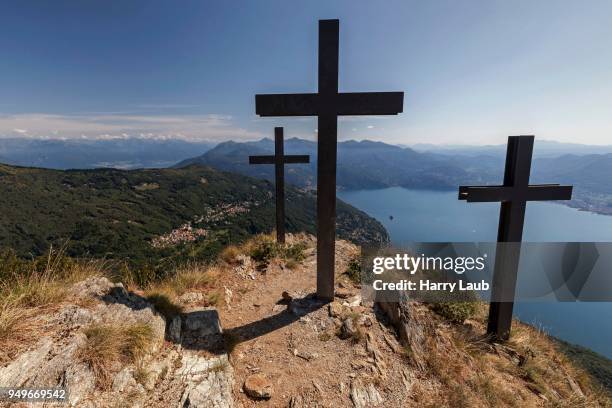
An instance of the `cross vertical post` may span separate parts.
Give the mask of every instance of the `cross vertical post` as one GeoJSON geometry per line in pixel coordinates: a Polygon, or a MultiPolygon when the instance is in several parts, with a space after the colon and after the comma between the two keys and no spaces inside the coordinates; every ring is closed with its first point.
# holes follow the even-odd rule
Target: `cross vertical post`
{"type": "Polygon", "coordinates": [[[561,186],[557,184],[535,185],[529,185],[529,181],[533,148],[534,136],[510,136],[508,141],[503,186],[460,186],[459,191],[459,199],[471,202],[501,202],[497,242],[502,243],[517,243],[512,245],[498,245],[496,252],[492,290],[487,329],[487,333],[495,340],[505,341],[509,338],[512,320],[513,302],[516,286],[520,255],[520,243],[522,239],[526,207],[527,201],[548,200],[571,200],[572,186],[561,186]]]}
{"type": "Polygon", "coordinates": [[[339,40],[339,20],[320,20],[319,28],[318,93],[292,94],[272,94],[256,95],[256,113],[261,116],[318,116],[317,179],[317,297],[331,301],[334,296],[335,262],[336,198],[337,130],[338,115],[395,115],[403,111],[403,92],[382,92],[338,93],[339,40]]]}
{"type": "Polygon", "coordinates": [[[284,155],[284,132],[282,127],[275,127],[275,154],[271,155],[249,156],[249,164],[275,164],[275,210],[276,228],[277,242],[281,244],[285,244],[285,208],[284,185],[284,165],[292,163],[309,163],[309,155],[284,155]]]}
{"type": "Polygon", "coordinates": [[[276,198],[275,202],[276,212],[276,228],[277,242],[281,244],[285,244],[285,209],[284,186],[284,152],[283,129],[282,127],[275,127],[275,184],[276,198]]]}
{"type": "MultiPolygon", "coordinates": [[[[318,119],[317,172],[317,292],[320,297],[333,300],[334,294],[336,209],[336,178],[337,156],[337,115],[332,106],[326,106],[321,109],[318,119]]],[[[319,22],[319,45],[318,78],[319,93],[324,100],[335,98],[338,92],[339,28],[339,21],[328,20],[319,22]]]]}

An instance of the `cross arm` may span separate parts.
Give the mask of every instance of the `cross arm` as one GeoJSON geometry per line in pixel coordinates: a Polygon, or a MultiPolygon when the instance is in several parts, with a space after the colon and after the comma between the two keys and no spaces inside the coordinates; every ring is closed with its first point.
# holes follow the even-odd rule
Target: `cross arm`
{"type": "Polygon", "coordinates": [[[459,200],[464,200],[468,202],[497,202],[510,200],[513,193],[513,187],[499,186],[459,186],[459,200]]]}
{"type": "Polygon", "coordinates": [[[262,155],[260,156],[249,156],[249,164],[274,164],[275,160],[274,156],[270,155],[262,155]]]}
{"type": "Polygon", "coordinates": [[[316,116],[318,113],[318,94],[259,94],[255,96],[256,114],[260,116],[316,116]]]}
{"type": "Polygon", "coordinates": [[[572,193],[572,186],[563,186],[556,184],[545,184],[541,185],[531,185],[527,187],[525,195],[525,190],[517,192],[515,187],[507,186],[463,186],[459,187],[459,200],[464,200],[468,202],[494,202],[511,201],[514,199],[523,199],[527,201],[567,200],[571,199],[572,193]],[[517,194],[522,196],[517,198],[517,194]]]}
{"type": "Polygon", "coordinates": [[[284,157],[284,163],[292,164],[295,163],[309,163],[309,155],[287,155],[285,156],[284,157]]]}
{"type": "Polygon", "coordinates": [[[337,95],[337,113],[340,115],[395,115],[403,111],[404,92],[360,92],[358,93],[341,93],[337,95]]]}
{"type": "Polygon", "coordinates": [[[563,186],[556,184],[546,184],[544,185],[529,185],[527,193],[527,201],[563,200],[571,200],[572,194],[573,186],[563,186]]]}

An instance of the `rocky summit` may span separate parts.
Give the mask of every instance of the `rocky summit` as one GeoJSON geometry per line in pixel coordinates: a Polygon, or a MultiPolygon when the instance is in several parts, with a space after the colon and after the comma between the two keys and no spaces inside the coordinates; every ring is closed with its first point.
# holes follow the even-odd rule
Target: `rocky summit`
{"type": "Polygon", "coordinates": [[[340,240],[336,242],[337,297],[331,302],[321,301],[314,296],[316,255],[314,237],[304,234],[288,234],[285,247],[273,246],[269,237],[257,236],[241,246],[228,247],[214,264],[198,265],[178,271],[170,278],[144,286],[114,282],[98,270],[67,285],[66,292],[35,307],[22,302],[23,318],[9,337],[0,337],[2,349],[13,351],[0,353],[0,386],[25,387],[65,387],[68,391],[67,407],[307,407],[500,406],[554,406],[570,400],[578,406],[609,406],[610,400],[597,379],[566,356],[558,342],[532,327],[515,321],[512,341],[502,345],[486,341],[486,307],[478,304],[464,310],[438,308],[404,298],[401,302],[374,304],[363,299],[351,267],[361,250],[353,244],[340,240]]]}

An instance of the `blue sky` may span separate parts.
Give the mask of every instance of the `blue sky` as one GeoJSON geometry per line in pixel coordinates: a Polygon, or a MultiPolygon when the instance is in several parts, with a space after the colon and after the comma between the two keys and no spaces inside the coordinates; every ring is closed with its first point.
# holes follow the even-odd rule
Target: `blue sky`
{"type": "Polygon", "coordinates": [[[238,1],[31,1],[2,1],[0,17],[0,136],[80,138],[143,137],[172,137],[188,139],[253,139],[272,135],[274,126],[285,125],[286,135],[315,139],[316,122],[313,118],[261,119],[254,115],[254,93],[316,91],[317,43],[317,19],[340,18],[340,90],[345,91],[405,91],[404,114],[390,117],[343,118],[339,126],[340,139],[372,139],[405,144],[419,143],[476,144],[501,143],[511,134],[534,134],[541,139],[612,145],[612,2],[608,1],[355,1],[238,1]]]}

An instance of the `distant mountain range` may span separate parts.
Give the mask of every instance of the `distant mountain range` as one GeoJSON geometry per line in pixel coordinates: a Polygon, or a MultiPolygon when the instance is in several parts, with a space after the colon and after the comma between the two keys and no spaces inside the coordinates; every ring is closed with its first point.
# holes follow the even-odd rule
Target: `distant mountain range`
{"type": "MultiPolygon", "coordinates": [[[[455,189],[462,184],[497,184],[502,182],[505,154],[483,150],[465,151],[461,154],[422,152],[409,148],[369,141],[347,141],[338,143],[338,165],[337,182],[340,189],[367,189],[397,186],[409,188],[442,189],[455,189]]],[[[531,183],[557,183],[574,185],[574,199],[566,204],[582,209],[612,215],[612,153],[583,155],[569,154],[553,157],[535,156],[531,179],[531,183]]],[[[260,178],[273,179],[273,166],[248,165],[248,154],[272,154],[274,149],[273,140],[263,139],[258,141],[241,143],[225,142],[201,155],[178,163],[175,168],[195,164],[205,165],[260,178]]],[[[301,187],[312,188],[316,186],[316,142],[293,138],[285,141],[285,154],[310,154],[311,164],[297,164],[287,166],[287,181],[301,187]]],[[[506,149],[500,146],[495,149],[506,149]]]]}
{"type": "MultiPolygon", "coordinates": [[[[145,168],[182,167],[191,164],[202,164],[224,170],[271,180],[273,176],[273,166],[248,165],[248,155],[272,153],[274,147],[271,139],[240,143],[229,141],[215,145],[211,142],[190,142],[179,140],[160,140],[135,138],[104,140],[45,140],[24,138],[0,139],[0,162],[17,165],[42,167],[58,169],[107,167],[124,169],[145,168]]],[[[338,147],[338,187],[344,189],[367,189],[394,186],[431,189],[453,189],[462,184],[500,183],[503,175],[503,164],[506,147],[502,145],[480,146],[461,146],[417,145],[412,148],[365,140],[339,142],[338,147]]],[[[612,215],[612,184],[610,177],[612,166],[612,146],[594,146],[535,140],[534,159],[531,182],[571,183],[575,186],[574,199],[567,204],[578,208],[612,215]]],[[[288,182],[303,188],[316,188],[316,142],[293,138],[285,141],[286,154],[308,154],[312,157],[309,165],[289,165],[286,172],[288,182]]]]}
{"type": "MultiPolygon", "coordinates": [[[[236,243],[253,234],[271,231],[274,226],[274,212],[273,187],[270,182],[200,166],[192,166],[180,169],[115,170],[109,169],[63,171],[0,165],[0,249],[12,249],[22,256],[34,256],[42,254],[52,245],[56,248],[67,242],[67,254],[76,257],[121,259],[131,265],[163,267],[165,263],[181,260],[210,259],[227,243],[236,243]]],[[[339,200],[338,204],[337,229],[339,237],[361,244],[388,241],[388,234],[381,224],[363,212],[339,200]]],[[[287,189],[287,228],[289,232],[303,231],[315,233],[315,195],[290,186],[287,189]]]]}
{"type": "MultiPolygon", "coordinates": [[[[612,145],[588,145],[573,143],[566,143],[544,140],[540,140],[536,137],[534,145],[534,158],[549,157],[557,157],[570,154],[577,155],[602,154],[612,153],[612,145]]],[[[423,152],[436,153],[450,155],[459,155],[474,156],[478,155],[505,156],[506,148],[506,144],[494,145],[484,145],[480,146],[472,145],[447,145],[425,144],[417,144],[409,146],[399,145],[402,147],[409,147],[419,152],[423,152]]]]}
{"type": "Polygon", "coordinates": [[[216,143],[208,142],[189,142],[181,140],[164,140],[135,138],[100,140],[73,140],[18,138],[0,138],[0,163],[22,166],[30,166],[57,169],[119,168],[123,169],[144,168],[158,168],[169,167],[179,161],[198,153],[202,153],[213,147],[216,143]]]}
{"type": "MultiPolygon", "coordinates": [[[[442,189],[453,188],[465,180],[472,180],[476,182],[485,182],[492,179],[490,173],[478,174],[471,166],[444,155],[417,152],[411,149],[368,140],[364,141],[348,141],[338,143],[338,158],[337,179],[338,187],[344,189],[359,189],[380,188],[392,186],[400,186],[412,188],[423,188],[442,189]]],[[[257,165],[248,165],[248,155],[272,154],[274,150],[273,140],[265,138],[258,141],[239,143],[230,141],[222,143],[200,156],[182,161],[174,167],[178,168],[193,164],[207,165],[220,169],[272,180],[274,173],[273,166],[257,165]]],[[[285,140],[285,154],[307,154],[311,156],[310,164],[293,164],[287,166],[286,175],[288,182],[303,187],[316,187],[316,169],[317,143],[296,138],[285,140]]],[[[484,162],[490,162],[492,169],[497,162],[495,158],[483,157],[484,162]]]]}

